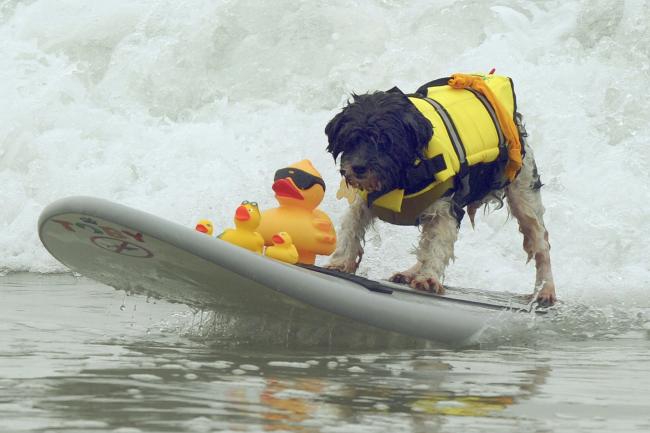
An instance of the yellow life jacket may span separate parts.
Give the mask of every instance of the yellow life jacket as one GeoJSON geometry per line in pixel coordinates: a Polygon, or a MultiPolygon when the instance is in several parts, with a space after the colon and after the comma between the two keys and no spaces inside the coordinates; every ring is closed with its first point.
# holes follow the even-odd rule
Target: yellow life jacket
{"type": "Polygon", "coordinates": [[[381,219],[394,224],[407,225],[417,225],[419,216],[429,205],[442,196],[462,191],[462,196],[454,202],[461,208],[471,202],[483,198],[490,190],[504,186],[513,179],[521,165],[521,146],[519,140],[520,130],[515,126],[516,100],[512,82],[509,77],[494,75],[471,75],[457,74],[452,77],[464,80],[455,88],[450,85],[450,78],[435,80],[420,87],[415,94],[407,95],[416,108],[431,122],[434,132],[425,152],[426,160],[416,160],[405,176],[407,184],[400,188],[384,193],[361,194],[376,215],[381,219]],[[512,139],[512,131],[507,131],[514,126],[517,137],[512,139]],[[503,125],[509,121],[513,125],[503,125]]]}

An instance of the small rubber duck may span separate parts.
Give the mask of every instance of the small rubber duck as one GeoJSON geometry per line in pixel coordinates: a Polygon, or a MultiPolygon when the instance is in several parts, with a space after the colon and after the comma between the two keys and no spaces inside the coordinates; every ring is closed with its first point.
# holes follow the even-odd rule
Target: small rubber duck
{"type": "Polygon", "coordinates": [[[262,254],[264,245],[264,239],[256,230],[260,224],[261,216],[258,206],[256,202],[243,201],[236,211],[234,219],[235,229],[230,228],[225,230],[217,237],[222,240],[260,254],[262,254]]]}
{"type": "Polygon", "coordinates": [[[299,263],[308,264],[314,264],[316,255],[331,255],[336,245],[336,234],[332,223],[327,214],[317,208],[324,196],[325,190],[325,184],[320,174],[309,160],[303,160],[276,171],[272,188],[280,206],[263,212],[262,221],[258,229],[259,233],[263,236],[267,246],[273,245],[273,235],[280,232],[288,232],[299,254],[299,263]]]}
{"type": "Polygon", "coordinates": [[[296,264],[298,261],[299,255],[290,235],[286,232],[279,232],[272,236],[273,246],[268,246],[265,251],[265,255],[271,258],[290,264],[296,264]]]}
{"type": "Polygon", "coordinates": [[[204,233],[210,236],[213,234],[213,224],[211,220],[207,219],[201,219],[197,224],[195,228],[198,232],[204,233]]]}

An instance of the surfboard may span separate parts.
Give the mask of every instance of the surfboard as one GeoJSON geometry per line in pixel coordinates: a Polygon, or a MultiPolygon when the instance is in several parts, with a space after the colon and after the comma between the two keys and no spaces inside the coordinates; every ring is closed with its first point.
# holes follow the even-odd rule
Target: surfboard
{"type": "Polygon", "coordinates": [[[51,255],[73,271],[119,290],[188,305],[195,308],[251,317],[295,317],[307,328],[314,329],[336,322],[341,329],[363,331],[377,328],[406,336],[452,344],[461,344],[473,338],[488,326],[512,315],[545,313],[522,300],[518,294],[448,287],[444,296],[412,290],[408,286],[370,279],[313,266],[289,265],[248,251],[185,226],[136,209],[99,198],[78,196],[61,199],[47,206],[41,213],[38,224],[40,240],[51,255]]]}

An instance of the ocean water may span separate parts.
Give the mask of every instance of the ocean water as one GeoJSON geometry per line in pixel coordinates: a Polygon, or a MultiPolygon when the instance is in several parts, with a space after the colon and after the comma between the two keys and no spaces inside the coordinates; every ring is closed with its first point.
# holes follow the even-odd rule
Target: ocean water
{"type": "MultiPolygon", "coordinates": [[[[293,0],[139,1],[8,0],[0,2],[0,324],[0,431],[73,431],[122,432],[264,430],[349,432],[384,431],[648,431],[650,371],[650,221],[650,99],[650,4],[646,1],[462,1],[386,0],[310,2],[293,0]],[[335,164],[325,150],[324,126],[351,95],[395,86],[411,92],[425,82],[460,71],[487,71],[491,69],[512,77],[543,180],[543,194],[560,306],[554,319],[488,337],[476,347],[449,349],[432,344],[406,350],[382,346],[349,353],[332,348],[313,349],[222,346],[203,332],[204,317],[182,306],[130,298],[108,287],[74,277],[40,245],[35,224],[42,209],[53,200],[74,194],[108,198],[189,226],[208,216],[217,228],[230,226],[234,210],[243,199],[258,201],[263,208],[275,205],[271,186],[274,170],[301,159],[311,158],[330,188],[321,208],[339,222],[346,205],[334,198],[338,177],[335,164]]],[[[448,284],[527,293],[533,289],[534,265],[527,264],[516,225],[503,210],[478,215],[476,229],[463,221],[454,261],[444,278],[448,284]]],[[[382,278],[411,265],[417,230],[378,224],[369,234],[361,274],[382,278]]]]}

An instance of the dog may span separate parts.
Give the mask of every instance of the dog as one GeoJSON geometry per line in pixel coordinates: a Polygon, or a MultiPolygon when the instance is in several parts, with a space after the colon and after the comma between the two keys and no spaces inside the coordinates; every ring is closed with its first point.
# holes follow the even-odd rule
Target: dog
{"type": "Polygon", "coordinates": [[[542,185],[532,151],[528,144],[521,114],[517,113],[513,83],[508,77],[479,76],[469,79],[482,88],[499,83],[483,93],[473,88],[460,89],[450,87],[451,78],[435,80],[423,86],[414,94],[406,95],[397,88],[358,95],[352,93],[352,100],[327,123],[325,130],[328,140],[327,151],[332,154],[335,162],[340,158],[340,172],[346,184],[358,191],[342,220],[338,233],[337,247],[326,267],[348,273],[355,273],[362,259],[365,230],[377,218],[400,224],[403,210],[389,211],[377,205],[379,197],[400,196],[403,204],[408,198],[409,191],[425,191],[433,185],[441,186],[443,177],[450,176],[441,191],[427,198],[427,193],[416,192],[415,198],[422,196],[415,209],[409,209],[412,224],[420,227],[421,233],[415,253],[418,262],[408,269],[394,274],[389,281],[408,284],[414,289],[442,294],[445,290],[441,282],[446,268],[454,256],[454,246],[465,208],[474,226],[474,215],[481,206],[496,202],[501,206],[505,200],[523,235],[523,247],[529,260],[534,259],[536,266],[535,290],[530,298],[542,305],[551,305],[556,302],[555,286],[551,269],[550,246],[543,218],[544,211],[540,191],[542,185]],[[446,108],[441,101],[461,94],[453,91],[464,93],[463,100],[469,104],[484,103],[487,114],[480,112],[480,128],[486,129],[485,136],[495,137],[494,127],[499,142],[493,151],[500,154],[493,161],[469,166],[467,161],[455,174],[454,163],[473,143],[451,144],[464,147],[452,154],[446,149],[432,159],[432,141],[439,135],[437,146],[450,146],[439,144],[458,127],[454,123],[473,122],[468,113],[479,112],[474,109],[457,109],[456,119],[450,110],[463,104],[455,103],[446,108]],[[503,130],[510,121],[516,129],[516,137],[505,138],[503,130]],[[499,99],[499,91],[510,105],[509,109],[499,99]],[[499,118],[499,113],[509,112],[510,120],[499,118]],[[422,161],[428,162],[438,160],[423,169],[422,161]],[[493,124],[487,123],[487,116],[491,116],[493,124]]]}

